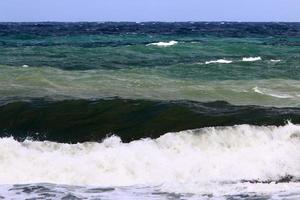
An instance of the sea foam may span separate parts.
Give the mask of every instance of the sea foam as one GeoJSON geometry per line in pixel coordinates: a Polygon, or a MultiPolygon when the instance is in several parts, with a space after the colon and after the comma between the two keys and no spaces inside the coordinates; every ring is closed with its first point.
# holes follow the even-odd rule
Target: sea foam
{"type": "Polygon", "coordinates": [[[264,95],[270,96],[272,97],[284,99],[289,98],[293,98],[295,97],[287,94],[280,94],[272,92],[265,91],[261,91],[263,90],[258,88],[259,87],[255,87],[253,88],[252,88],[255,93],[258,93],[264,95]]]}
{"type": "Polygon", "coordinates": [[[276,62],[281,62],[281,60],[279,59],[272,59],[269,61],[273,62],[278,63],[276,62]]]}
{"type": "Polygon", "coordinates": [[[252,62],[262,60],[261,57],[245,57],[241,59],[243,60],[241,61],[246,62],[252,62]]]}
{"type": "Polygon", "coordinates": [[[232,61],[223,59],[220,59],[218,60],[206,61],[205,64],[219,63],[223,64],[227,64],[232,63],[232,61]]]}
{"type": "Polygon", "coordinates": [[[173,41],[165,42],[160,42],[147,44],[147,46],[151,46],[152,45],[161,47],[165,47],[172,46],[178,43],[177,41],[171,40],[173,41]]]}
{"type": "Polygon", "coordinates": [[[289,123],[285,126],[273,127],[243,125],[220,128],[206,128],[166,134],[157,139],[145,139],[134,141],[130,143],[122,143],[119,137],[112,136],[99,143],[64,144],[49,142],[25,141],[21,143],[11,138],[0,138],[0,183],[4,184],[49,182],[50,183],[78,185],[96,185],[105,187],[114,186],[147,185],[154,186],[161,185],[163,190],[177,192],[188,192],[199,193],[209,191],[208,185],[221,184],[225,182],[238,182],[242,180],[268,180],[275,181],[287,175],[298,178],[300,177],[300,126],[289,123]]]}

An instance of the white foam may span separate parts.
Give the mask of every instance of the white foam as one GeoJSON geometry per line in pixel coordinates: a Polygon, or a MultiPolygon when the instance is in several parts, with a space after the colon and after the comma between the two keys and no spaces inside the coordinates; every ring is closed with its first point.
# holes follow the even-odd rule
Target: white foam
{"type": "Polygon", "coordinates": [[[24,68],[28,68],[30,66],[26,65],[21,66],[24,68]]]}
{"type": "Polygon", "coordinates": [[[300,126],[289,123],[281,127],[261,127],[244,125],[220,128],[208,128],[184,131],[176,133],[168,133],[155,140],[147,139],[132,142],[128,144],[122,143],[119,138],[114,136],[106,139],[102,143],[66,144],[61,144],[50,142],[39,142],[27,141],[20,143],[10,138],[0,138],[0,184],[51,182],[52,183],[78,185],[97,185],[105,187],[112,186],[147,185],[160,185],[164,191],[201,193],[208,191],[213,191],[217,185],[221,185],[225,182],[239,181],[244,179],[251,180],[275,180],[288,174],[300,178],[300,126]]]}
{"type": "Polygon", "coordinates": [[[248,62],[252,62],[262,60],[261,57],[245,57],[241,59],[243,60],[241,61],[248,62]]]}
{"type": "Polygon", "coordinates": [[[261,94],[264,94],[261,90],[260,91],[258,87],[253,87],[255,88],[252,88],[254,92],[261,94]]]}
{"type": "Polygon", "coordinates": [[[205,64],[219,63],[223,64],[227,64],[232,63],[232,61],[223,59],[220,59],[218,60],[206,61],[205,64]]]}
{"type": "Polygon", "coordinates": [[[177,41],[171,40],[173,41],[165,42],[160,42],[147,44],[147,46],[154,45],[154,46],[165,47],[172,46],[178,43],[177,41]]]}
{"type": "Polygon", "coordinates": [[[295,97],[287,94],[277,94],[270,92],[264,91],[264,92],[257,87],[253,87],[255,88],[252,88],[254,92],[264,95],[270,96],[283,99],[289,98],[293,98],[295,97]]]}
{"type": "Polygon", "coordinates": [[[168,193],[167,191],[161,191],[161,187],[133,186],[127,187],[102,188],[87,186],[83,187],[77,186],[59,185],[55,184],[43,183],[41,184],[19,185],[0,185],[0,195],[6,199],[41,199],[41,196],[51,195],[52,199],[67,199],[65,198],[71,199],[70,194],[81,199],[107,199],[122,200],[126,199],[141,200],[139,199],[154,200],[177,199],[180,195],[180,199],[193,200],[214,200],[237,199],[241,200],[245,198],[236,198],[241,195],[241,194],[249,199],[265,199],[264,197],[269,196],[273,200],[282,200],[282,196],[290,200],[296,200],[300,199],[300,183],[283,183],[277,184],[273,183],[267,184],[256,184],[246,183],[215,185],[213,193],[207,185],[204,189],[208,188],[209,190],[200,194],[183,193],[175,192],[168,193]],[[27,192],[31,190],[35,192],[27,192]],[[40,192],[42,188],[43,193],[40,192]],[[211,198],[208,196],[214,196],[211,198]]]}
{"type": "Polygon", "coordinates": [[[272,59],[269,61],[274,62],[281,62],[281,60],[279,59],[276,60],[272,59]]]}

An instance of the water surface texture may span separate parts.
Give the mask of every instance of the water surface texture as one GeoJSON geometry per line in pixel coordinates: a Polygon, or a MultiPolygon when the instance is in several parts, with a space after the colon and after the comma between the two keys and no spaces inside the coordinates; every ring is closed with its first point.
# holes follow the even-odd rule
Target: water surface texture
{"type": "Polygon", "coordinates": [[[261,23],[205,22],[165,23],[154,22],[140,23],[127,22],[117,23],[50,23],[0,23],[0,198],[19,199],[203,199],[253,200],[282,199],[296,200],[300,199],[300,71],[300,23],[261,23]]]}

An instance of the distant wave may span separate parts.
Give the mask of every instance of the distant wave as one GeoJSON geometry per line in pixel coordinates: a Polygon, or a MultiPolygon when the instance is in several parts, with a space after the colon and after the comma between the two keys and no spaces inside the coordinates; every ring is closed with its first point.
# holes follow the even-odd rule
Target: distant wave
{"type": "Polygon", "coordinates": [[[261,94],[265,94],[263,92],[258,89],[258,87],[254,87],[253,90],[255,92],[261,94]]]}
{"type": "MultiPolygon", "coordinates": [[[[207,61],[204,63],[198,63],[201,64],[212,64],[217,63],[224,64],[228,64],[233,62],[232,60],[220,59],[216,60],[207,61]]],[[[242,61],[245,62],[252,62],[262,60],[262,58],[260,57],[246,57],[242,58],[242,61]]],[[[271,59],[270,62],[277,63],[277,62],[281,62],[281,60],[279,59],[271,59]]]]}
{"type": "Polygon", "coordinates": [[[206,61],[205,64],[219,63],[226,64],[232,63],[232,61],[230,60],[220,59],[218,60],[206,61]]]}
{"type": "Polygon", "coordinates": [[[274,62],[281,62],[281,60],[279,59],[272,59],[269,61],[274,62]]]}
{"type": "Polygon", "coordinates": [[[243,60],[241,61],[246,62],[252,62],[262,60],[261,57],[245,57],[241,59],[243,60]]]}
{"type": "Polygon", "coordinates": [[[271,96],[273,97],[285,99],[286,98],[294,98],[293,96],[285,94],[279,94],[269,93],[261,91],[258,87],[254,87],[253,90],[254,92],[265,95],[271,96]]]}
{"type": "Polygon", "coordinates": [[[152,45],[162,47],[166,47],[175,45],[179,42],[173,40],[172,41],[166,42],[160,42],[147,44],[147,46],[151,46],[152,45]]]}

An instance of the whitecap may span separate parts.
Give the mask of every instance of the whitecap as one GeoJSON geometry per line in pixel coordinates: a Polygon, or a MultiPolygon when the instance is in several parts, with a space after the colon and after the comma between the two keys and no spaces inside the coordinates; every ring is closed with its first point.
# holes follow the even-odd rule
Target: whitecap
{"type": "Polygon", "coordinates": [[[258,87],[253,87],[255,88],[252,88],[254,92],[261,94],[265,94],[263,92],[258,89],[258,87]]]}
{"type": "Polygon", "coordinates": [[[246,62],[252,62],[262,60],[261,57],[245,57],[241,59],[243,60],[241,61],[246,62]]]}
{"type": "Polygon", "coordinates": [[[206,61],[205,64],[219,63],[224,64],[228,64],[233,62],[230,60],[220,59],[218,60],[206,61]]]}
{"type": "Polygon", "coordinates": [[[166,42],[160,42],[147,44],[146,46],[155,45],[153,46],[166,47],[175,45],[179,42],[173,40],[172,41],[166,42]]]}
{"type": "Polygon", "coordinates": [[[269,92],[264,92],[257,87],[253,87],[255,88],[252,88],[254,92],[264,95],[271,96],[273,97],[285,99],[286,98],[293,98],[295,97],[287,94],[277,94],[269,92]]]}
{"type": "Polygon", "coordinates": [[[269,61],[274,62],[281,62],[281,60],[279,59],[272,59],[269,61]]]}

